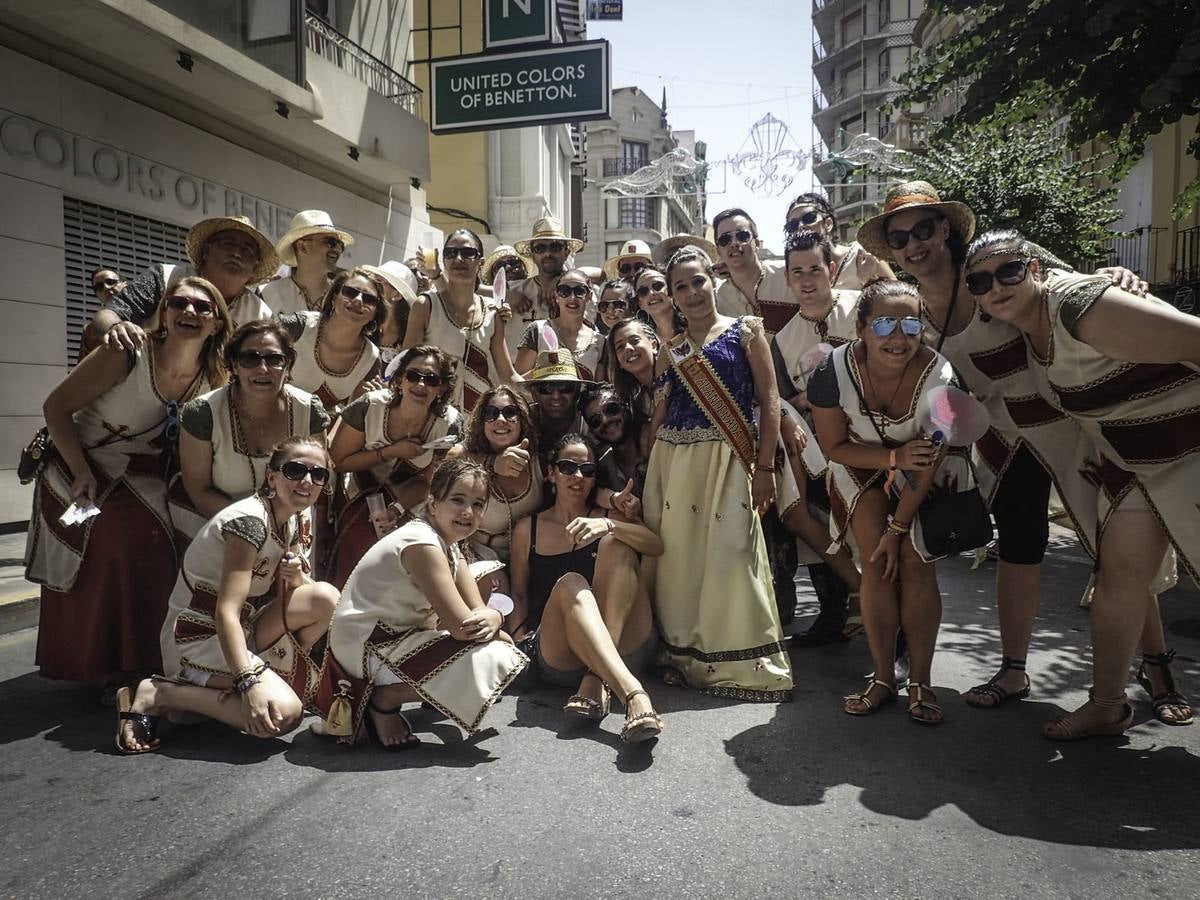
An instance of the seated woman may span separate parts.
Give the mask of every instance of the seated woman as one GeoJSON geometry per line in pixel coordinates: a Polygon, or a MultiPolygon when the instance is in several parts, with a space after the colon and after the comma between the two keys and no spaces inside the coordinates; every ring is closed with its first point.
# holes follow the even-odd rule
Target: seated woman
{"type": "Polygon", "coordinates": [[[316,690],[320,660],[309,659],[311,648],[326,633],[338,593],[330,584],[311,582],[303,573],[299,556],[300,513],[312,506],[331,477],[328,455],[320,439],[294,436],[276,445],[269,459],[265,481],[259,492],[225,507],[205,525],[187,549],[160,638],[166,679],[143,679],[131,698],[128,687],[118,693],[117,749],[123,753],[142,753],[158,749],[157,725],[162,715],[200,714],[257,737],[276,738],[296,728],[316,690]]]}
{"type": "Polygon", "coordinates": [[[365,552],[379,537],[368,508],[368,495],[381,493],[384,505],[398,504],[388,525],[398,523],[403,514],[425,500],[437,461],[444,452],[434,445],[459,431],[461,419],[458,411],[447,402],[453,380],[453,363],[444,351],[429,344],[402,351],[387,387],[367,393],[346,407],[334,431],[331,452],[337,472],[349,474],[335,502],[335,537],[329,573],[331,582],[341,589],[365,552]]]}
{"type": "Polygon", "coordinates": [[[269,458],[278,444],[289,437],[323,435],[331,420],[320,399],[286,382],[296,357],[290,336],[278,323],[259,319],[237,328],[224,349],[224,364],[232,380],[224,386],[195,398],[180,413],[180,476],[173,481],[168,492],[171,518],[181,552],[205,523],[233,501],[251,496],[264,482],[269,458]]]}
{"type": "Polygon", "coordinates": [[[1175,549],[1179,563],[1194,581],[1200,574],[1200,511],[1195,490],[1200,476],[1200,375],[1200,321],[1153,297],[1140,297],[1115,286],[1107,275],[1083,275],[1042,267],[1032,246],[1018,232],[1004,231],[983,234],[968,247],[964,283],[986,314],[1016,327],[1023,334],[1040,394],[1079,426],[1091,445],[1085,472],[1054,472],[1056,478],[1086,478],[1097,485],[1098,557],[1092,606],[1093,684],[1085,705],[1044,725],[1043,736],[1057,741],[1120,734],[1131,725],[1134,711],[1124,695],[1129,669],[1140,635],[1144,654],[1137,678],[1153,699],[1155,716],[1168,725],[1188,725],[1193,719],[1192,709],[1174,682],[1155,600],[1161,567],[1169,546],[1175,549]]]}
{"type": "Polygon", "coordinates": [[[326,731],[354,743],[365,734],[387,751],[408,750],[420,744],[401,710],[402,703],[422,701],[433,705],[470,735],[477,731],[489,707],[529,662],[502,630],[502,614],[485,606],[459,547],[478,527],[488,502],[488,473],[481,467],[464,459],[442,462],[432,478],[429,498],[422,516],[406,523],[371,546],[350,577],[335,610],[317,704],[327,719],[326,731]]]}
{"type": "MultiPolygon", "coordinates": [[[[450,451],[450,458],[463,458],[484,466],[490,473],[490,499],[479,527],[470,540],[471,551],[479,558],[497,560],[505,565],[509,564],[513,528],[520,520],[542,508],[544,477],[539,457],[539,435],[528,403],[519,391],[503,386],[485,392],[466,423],[464,441],[450,451]]],[[[494,582],[497,590],[508,591],[508,582],[503,573],[496,573],[494,582]]]]}
{"type": "Polygon", "coordinates": [[[933,557],[924,545],[917,511],[935,483],[964,490],[974,482],[968,461],[961,451],[944,456],[922,433],[915,414],[922,395],[936,386],[954,384],[953,368],[941,355],[922,344],[921,297],[914,286],[892,281],[876,281],[863,290],[858,307],[858,339],[833,351],[809,378],[807,394],[822,451],[830,462],[827,477],[832,510],[830,529],[833,550],[854,539],[861,559],[861,609],[875,671],[864,690],[844,698],[844,712],[859,716],[871,714],[895,697],[894,669],[897,632],[902,626],[908,641],[911,670],[908,686],[910,718],[920,724],[939,724],[944,716],[930,687],[931,666],[942,613],[933,557]]]}
{"type": "Polygon", "coordinates": [[[630,744],[657,738],[663,726],[634,671],[651,664],[658,644],[650,604],[638,570],[638,555],[657,556],[663,551],[662,541],[641,521],[639,500],[631,494],[616,495],[611,514],[595,506],[596,468],[594,453],[582,435],[572,434],[561,439],[554,448],[550,479],[556,498],[549,510],[523,518],[513,530],[511,573],[514,608],[508,619],[516,640],[527,640],[541,680],[577,691],[568,699],[564,712],[600,721],[608,714],[610,687],[623,699],[626,716],[621,739],[630,744]]]}
{"type": "Polygon", "coordinates": [[[535,368],[539,353],[551,350],[546,341],[544,331],[547,326],[554,331],[559,346],[571,351],[581,380],[603,380],[605,367],[603,361],[604,335],[585,319],[587,308],[592,295],[592,286],[586,274],[582,270],[572,269],[560,276],[555,287],[555,302],[553,316],[548,319],[536,319],[528,324],[521,338],[515,364],[516,371],[524,376],[535,368]]]}
{"type": "Polygon", "coordinates": [[[195,276],[181,279],[165,292],[148,327],[148,341],[135,351],[97,349],[82,360],[44,402],[45,421],[56,451],[37,478],[28,540],[26,578],[42,585],[36,661],[44,677],[77,681],[113,679],[123,673],[160,670],[158,635],[179,565],[165,500],[169,465],[173,464],[180,404],[226,380],[220,357],[232,324],[223,296],[210,282],[195,276]],[[72,502],[97,504],[101,513],[84,524],[64,526],[59,519],[72,502]]]}

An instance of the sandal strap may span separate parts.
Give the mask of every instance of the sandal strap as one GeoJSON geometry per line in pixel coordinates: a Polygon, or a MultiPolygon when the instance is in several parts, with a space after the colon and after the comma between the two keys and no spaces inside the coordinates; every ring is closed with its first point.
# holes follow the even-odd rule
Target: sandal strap
{"type": "Polygon", "coordinates": [[[1026,658],[1019,659],[1006,656],[1002,656],[1002,661],[1000,669],[1001,673],[1008,670],[1025,671],[1026,667],[1026,658]]]}
{"type": "Polygon", "coordinates": [[[157,728],[160,720],[160,716],[153,716],[148,714],[123,711],[118,713],[118,718],[123,721],[128,721],[143,732],[143,736],[148,740],[153,740],[156,736],[157,728]]]}
{"type": "MultiPolygon", "coordinates": [[[[1162,696],[1179,694],[1170,665],[1176,654],[1175,649],[1171,649],[1157,654],[1143,654],[1142,661],[1142,669],[1148,664],[1160,668],[1164,688],[1163,692],[1152,699],[1156,700],[1162,696]]],[[[1153,692],[1148,689],[1149,694],[1153,692]]]]}
{"type": "Polygon", "coordinates": [[[855,700],[862,703],[869,709],[875,709],[876,703],[870,699],[869,694],[872,689],[877,686],[882,687],[887,691],[887,696],[891,697],[896,694],[896,687],[873,677],[868,680],[867,686],[861,692],[849,694],[844,697],[844,701],[855,700]]]}
{"type": "Polygon", "coordinates": [[[628,707],[630,701],[639,695],[645,696],[650,699],[647,691],[640,688],[632,691],[626,695],[623,702],[626,707],[628,707]]]}

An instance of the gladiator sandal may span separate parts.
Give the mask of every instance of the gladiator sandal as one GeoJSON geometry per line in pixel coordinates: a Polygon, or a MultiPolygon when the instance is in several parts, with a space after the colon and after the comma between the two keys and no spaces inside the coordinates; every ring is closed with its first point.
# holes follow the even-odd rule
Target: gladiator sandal
{"type": "Polygon", "coordinates": [[[1080,726],[1073,721],[1069,713],[1044,724],[1042,732],[1044,738],[1059,741],[1076,741],[1094,737],[1122,735],[1131,725],[1134,715],[1133,707],[1127,702],[1124,694],[1110,699],[1095,698],[1094,690],[1089,690],[1089,703],[1099,709],[1115,712],[1124,708],[1124,714],[1120,720],[1108,723],[1099,723],[1089,726],[1080,726]]]}
{"type": "Polygon", "coordinates": [[[1011,692],[1004,689],[998,683],[1006,671],[1026,671],[1026,659],[1014,659],[1004,655],[999,671],[986,683],[973,687],[967,692],[965,699],[968,705],[983,709],[996,708],[1011,700],[1026,699],[1030,694],[1030,680],[1026,674],[1023,689],[1011,692]]]}
{"type": "Polygon", "coordinates": [[[1135,679],[1151,697],[1154,717],[1167,725],[1180,726],[1192,724],[1194,719],[1191,706],[1186,697],[1177,688],[1170,665],[1176,653],[1174,649],[1156,654],[1144,654],[1135,679]],[[1158,694],[1154,693],[1152,683],[1146,670],[1147,664],[1161,669],[1165,689],[1158,694]],[[1186,709],[1186,714],[1178,718],[1167,718],[1164,711],[1170,708],[1186,709]]]}

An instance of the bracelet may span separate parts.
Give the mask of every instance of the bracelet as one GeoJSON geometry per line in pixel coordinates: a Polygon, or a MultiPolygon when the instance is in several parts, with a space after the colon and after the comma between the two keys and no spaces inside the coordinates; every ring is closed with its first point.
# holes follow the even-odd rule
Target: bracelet
{"type": "Polygon", "coordinates": [[[889,467],[891,471],[895,471],[897,468],[896,453],[896,449],[889,450],[889,467]]]}
{"type": "Polygon", "coordinates": [[[776,472],[776,468],[774,464],[768,465],[756,464],[756,472],[760,471],[763,472],[772,473],[772,474],[776,472]]]}
{"type": "Polygon", "coordinates": [[[887,530],[892,533],[902,536],[908,533],[911,527],[910,525],[903,525],[898,522],[892,517],[889,516],[887,524],[887,530]]]}
{"type": "Polygon", "coordinates": [[[232,688],[235,693],[244,695],[254,686],[258,684],[260,680],[259,677],[269,668],[267,664],[263,663],[256,668],[244,671],[237,675],[232,688]]]}
{"type": "Polygon", "coordinates": [[[607,533],[611,536],[614,532],[614,525],[611,519],[605,517],[604,520],[607,529],[607,533]]]}

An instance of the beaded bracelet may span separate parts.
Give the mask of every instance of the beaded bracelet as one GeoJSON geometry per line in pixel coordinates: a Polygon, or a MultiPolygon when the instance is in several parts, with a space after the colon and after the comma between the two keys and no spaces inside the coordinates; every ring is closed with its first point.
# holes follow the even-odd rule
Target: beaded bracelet
{"type": "Polygon", "coordinates": [[[887,524],[887,530],[892,533],[902,536],[909,532],[911,527],[910,525],[902,525],[895,520],[894,517],[889,516],[887,524]]]}

